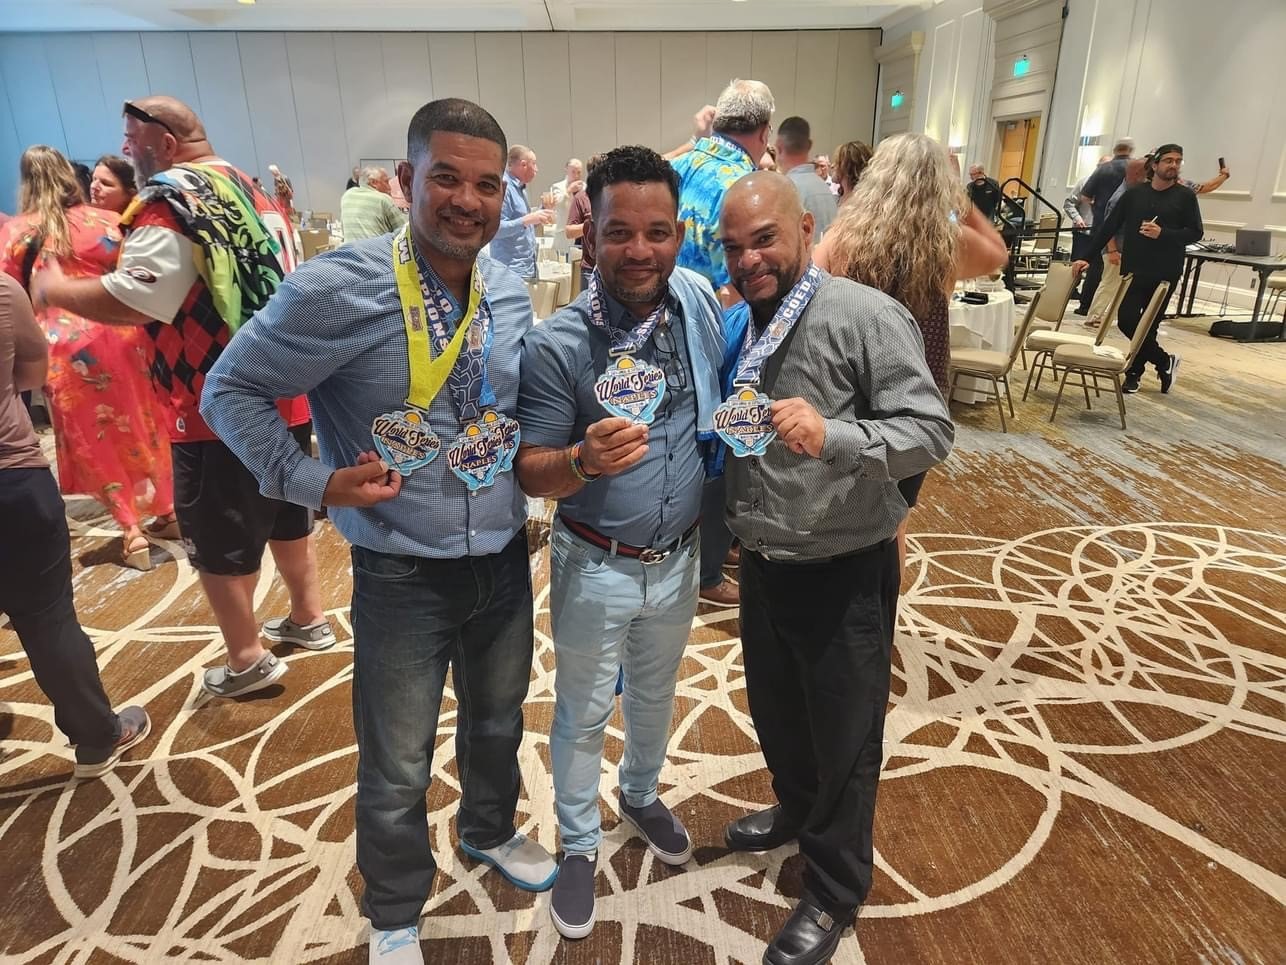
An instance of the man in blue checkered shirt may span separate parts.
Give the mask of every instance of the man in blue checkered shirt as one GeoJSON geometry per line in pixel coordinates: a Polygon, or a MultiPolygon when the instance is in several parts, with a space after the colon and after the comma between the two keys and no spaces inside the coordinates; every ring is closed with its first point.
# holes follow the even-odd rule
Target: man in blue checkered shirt
{"type": "Polygon", "coordinates": [[[447,98],[423,106],[410,123],[407,158],[397,173],[410,206],[414,264],[401,232],[355,242],[304,263],[242,331],[208,377],[201,411],[257,478],[265,493],[316,508],[327,504],[334,524],[353,545],[354,719],[359,754],[356,815],[357,861],[366,885],[361,907],[371,921],[370,961],[386,965],[422,963],[417,925],[437,868],[428,843],[425,799],[446,673],[450,667],[459,716],[456,753],[462,783],[458,826],[462,851],[495,867],[517,887],[537,891],[551,887],[557,868],[546,850],[517,831],[514,822],[520,779],[517,757],[533,652],[532,599],[525,532],[525,500],[510,471],[491,469],[485,485],[466,478],[453,439],[478,438],[487,417],[509,419],[517,412],[520,341],[533,322],[527,287],[511,270],[478,252],[498,231],[505,188],[506,137],[490,113],[467,101],[447,98]],[[420,401],[410,377],[429,361],[421,330],[423,318],[435,339],[434,359],[442,357],[469,305],[464,344],[443,389],[420,401]],[[307,391],[314,413],[321,460],[294,449],[272,399],[307,391]],[[417,276],[424,304],[417,306],[413,281],[400,291],[395,268],[417,276]],[[476,270],[484,289],[481,302],[471,296],[476,270]],[[425,459],[435,436],[445,453],[425,459]],[[421,465],[403,462],[409,449],[421,465]]]}

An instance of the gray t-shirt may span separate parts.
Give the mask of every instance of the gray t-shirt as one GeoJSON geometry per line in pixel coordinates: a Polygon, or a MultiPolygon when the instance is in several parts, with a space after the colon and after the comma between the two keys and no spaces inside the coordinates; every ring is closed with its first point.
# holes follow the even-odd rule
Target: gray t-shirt
{"type": "Polygon", "coordinates": [[[801,164],[790,170],[788,175],[798,189],[804,208],[814,215],[814,242],[820,241],[822,236],[836,218],[838,203],[825,181],[817,175],[813,164],[801,164]]]}
{"type": "Polygon", "coordinates": [[[821,458],[795,453],[776,439],[763,456],[727,459],[727,505],[729,526],[745,547],[772,559],[790,562],[822,559],[854,552],[892,537],[907,510],[896,481],[922,473],[947,457],[955,431],[943,397],[934,384],[916,321],[902,305],[883,293],[847,279],[827,276],[791,332],[766,364],[760,389],[773,400],[800,397],[812,404],[827,423],[821,458]]]}

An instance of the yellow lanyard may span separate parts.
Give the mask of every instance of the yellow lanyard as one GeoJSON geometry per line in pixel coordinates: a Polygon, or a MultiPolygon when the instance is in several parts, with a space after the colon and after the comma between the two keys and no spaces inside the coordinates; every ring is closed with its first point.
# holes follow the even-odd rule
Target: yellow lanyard
{"type": "MultiPolygon", "coordinates": [[[[393,265],[407,338],[409,382],[406,404],[425,411],[446,382],[458,358],[467,331],[476,317],[482,297],[482,285],[476,262],[473,268],[467,309],[459,322],[455,334],[440,354],[433,358],[428,328],[429,312],[421,286],[413,241],[408,224],[394,237],[392,247],[393,265]]],[[[436,305],[433,311],[434,317],[442,317],[441,311],[436,305]]]]}

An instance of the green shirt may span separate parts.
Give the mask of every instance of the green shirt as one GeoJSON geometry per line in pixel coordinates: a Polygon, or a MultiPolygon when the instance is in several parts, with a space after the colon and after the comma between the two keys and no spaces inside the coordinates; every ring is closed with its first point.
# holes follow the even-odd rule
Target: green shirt
{"type": "Polygon", "coordinates": [[[376,237],[397,230],[405,223],[406,217],[389,196],[370,187],[360,186],[346,190],[341,199],[340,216],[345,242],[376,237]]]}

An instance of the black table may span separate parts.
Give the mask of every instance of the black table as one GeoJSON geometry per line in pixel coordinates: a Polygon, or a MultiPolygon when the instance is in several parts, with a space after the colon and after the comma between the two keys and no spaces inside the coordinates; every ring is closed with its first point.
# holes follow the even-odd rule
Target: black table
{"type": "Polygon", "coordinates": [[[1259,281],[1252,316],[1245,335],[1238,341],[1286,340],[1286,324],[1276,336],[1265,333],[1262,337],[1257,333],[1260,322],[1267,324],[1270,319],[1260,317],[1268,277],[1278,271],[1286,270],[1286,256],[1256,256],[1188,249],[1185,253],[1185,264],[1176,315],[1191,316],[1203,263],[1210,262],[1249,267],[1259,275],[1259,281]],[[1187,299],[1186,308],[1184,302],[1185,294],[1187,299]]]}

